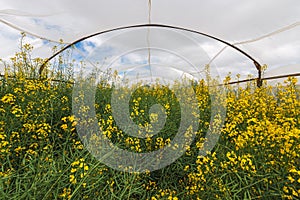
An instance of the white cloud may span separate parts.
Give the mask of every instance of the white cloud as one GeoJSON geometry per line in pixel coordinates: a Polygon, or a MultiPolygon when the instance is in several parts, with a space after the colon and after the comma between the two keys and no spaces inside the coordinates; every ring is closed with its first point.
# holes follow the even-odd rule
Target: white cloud
{"type": "MultiPolygon", "coordinates": [[[[230,0],[226,1],[211,0],[206,2],[197,0],[184,1],[180,0],[170,0],[158,1],[152,0],[152,6],[151,19],[152,23],[157,23],[177,26],[191,29],[202,32],[207,33],[233,43],[256,38],[274,31],[283,27],[300,21],[300,0],[281,0],[275,1],[269,0],[261,1],[257,0],[249,1],[230,0]]],[[[67,0],[63,1],[55,0],[46,2],[35,0],[30,1],[16,0],[7,1],[1,0],[0,18],[22,29],[32,33],[55,41],[62,39],[66,42],[70,42],[93,33],[129,25],[148,23],[148,0],[129,0],[91,1],[87,2],[67,0]]],[[[269,71],[281,66],[294,64],[294,72],[300,63],[300,38],[299,40],[300,30],[299,26],[292,29],[256,42],[240,45],[238,46],[263,64],[269,64],[269,71]]],[[[167,49],[171,49],[199,66],[204,64],[207,60],[206,55],[210,58],[214,57],[224,45],[201,36],[193,36],[187,33],[185,41],[181,36],[175,34],[171,37],[157,32],[149,42],[154,46],[161,46],[167,49]],[[200,51],[194,43],[198,43],[207,55],[200,51]]],[[[256,74],[253,64],[239,53],[227,48],[214,62],[221,76],[231,70],[234,74],[240,73],[245,76],[249,73],[256,74]]],[[[18,32],[6,25],[0,24],[0,57],[6,59],[13,55],[18,50],[19,40],[18,32]]],[[[147,47],[146,39],[135,41],[133,36],[129,41],[121,35],[117,41],[109,39],[116,36],[112,33],[102,35],[102,37],[94,37],[87,40],[99,46],[109,40],[111,47],[130,50],[144,43],[144,47],[147,47]]],[[[33,38],[28,39],[35,47],[34,56],[48,57],[51,53],[51,47],[53,43],[46,44],[41,40],[33,38]]],[[[158,59],[162,62],[179,63],[174,57],[163,56],[158,59]]],[[[109,51],[102,49],[98,52],[103,56],[109,56],[109,51]]],[[[89,46],[84,46],[88,52],[92,52],[93,48],[89,46]]],[[[132,54],[130,59],[141,59],[132,54]]],[[[284,69],[277,73],[286,73],[284,69]]],[[[125,33],[121,31],[116,34],[125,33]]]]}

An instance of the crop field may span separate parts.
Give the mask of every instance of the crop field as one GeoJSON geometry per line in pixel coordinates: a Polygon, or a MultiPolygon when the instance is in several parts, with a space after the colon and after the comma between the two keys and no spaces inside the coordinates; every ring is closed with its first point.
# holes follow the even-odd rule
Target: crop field
{"type": "MultiPolygon", "coordinates": [[[[212,150],[203,156],[198,154],[203,148],[204,138],[211,125],[218,122],[218,120],[211,121],[211,106],[210,87],[204,79],[192,85],[197,101],[196,107],[199,112],[193,115],[197,120],[197,130],[190,130],[195,136],[189,145],[172,143],[181,123],[182,116],[180,100],[169,87],[158,85],[136,87],[129,99],[129,118],[139,127],[146,127],[149,134],[144,137],[133,136],[117,125],[113,113],[112,96],[115,90],[114,86],[104,81],[97,84],[93,104],[98,124],[103,133],[101,137],[96,134],[90,134],[84,137],[78,135],[78,124],[84,125],[84,121],[75,116],[71,109],[84,113],[92,108],[80,107],[74,108],[74,101],[81,101],[74,97],[74,85],[71,78],[57,70],[42,79],[37,78],[38,67],[43,63],[43,59],[31,59],[30,55],[31,45],[25,45],[23,51],[11,58],[12,64],[7,65],[0,82],[0,199],[147,199],[151,200],[162,199],[172,200],[193,199],[300,199],[300,92],[296,78],[290,77],[284,83],[271,86],[266,82],[258,89],[254,81],[242,86],[225,86],[226,101],[219,101],[226,109],[226,115],[220,131],[218,141],[212,150]],[[168,165],[159,169],[140,172],[133,172],[115,169],[100,161],[83,145],[85,140],[100,148],[103,136],[113,144],[129,152],[135,153],[150,152],[169,147],[174,149],[184,147],[180,157],[168,165]],[[159,104],[163,108],[165,118],[161,119],[159,115],[152,112],[150,107],[159,104]],[[156,135],[151,135],[153,127],[149,125],[158,122],[164,120],[163,126],[156,135]],[[62,81],[52,81],[57,78],[62,81]]],[[[126,97],[126,87],[121,90],[126,97]]],[[[95,153],[98,149],[91,149],[95,153]]],[[[115,99],[124,97],[120,95],[115,99]]],[[[84,98],[84,94],[78,96],[84,98]]]]}

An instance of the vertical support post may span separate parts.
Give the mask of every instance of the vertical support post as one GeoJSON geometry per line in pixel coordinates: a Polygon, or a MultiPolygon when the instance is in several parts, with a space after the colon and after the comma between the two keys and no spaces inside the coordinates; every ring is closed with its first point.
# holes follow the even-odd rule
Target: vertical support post
{"type": "Polygon", "coordinates": [[[254,61],[254,65],[255,65],[258,71],[257,86],[257,87],[261,87],[262,85],[262,68],[260,64],[258,62],[254,61]]]}

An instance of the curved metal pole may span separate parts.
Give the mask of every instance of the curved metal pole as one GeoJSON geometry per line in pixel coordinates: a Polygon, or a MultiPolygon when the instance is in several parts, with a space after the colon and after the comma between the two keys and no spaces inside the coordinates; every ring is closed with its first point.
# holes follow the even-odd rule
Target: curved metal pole
{"type": "Polygon", "coordinates": [[[134,25],[116,28],[95,33],[88,36],[83,37],[66,46],[59,51],[54,54],[45,61],[41,66],[39,70],[39,75],[41,76],[43,70],[48,62],[56,56],[65,50],[69,48],[75,44],[84,40],[92,37],[98,35],[111,32],[114,31],[128,29],[132,28],[147,27],[154,27],[167,28],[181,30],[201,35],[205,36],[212,39],[216,40],[229,46],[238,51],[251,60],[252,60],[255,66],[258,71],[257,85],[259,88],[262,84],[262,77],[261,66],[258,61],[257,62],[254,58],[244,51],[230,43],[218,38],[205,33],[180,27],[173,26],[160,24],[141,24],[137,25],[134,25]]]}

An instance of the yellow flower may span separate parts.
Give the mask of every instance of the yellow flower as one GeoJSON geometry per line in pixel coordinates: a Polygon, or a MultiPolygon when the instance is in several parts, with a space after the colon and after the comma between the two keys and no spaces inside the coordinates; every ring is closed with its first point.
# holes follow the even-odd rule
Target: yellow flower
{"type": "Polygon", "coordinates": [[[69,188],[64,188],[63,191],[63,193],[58,196],[62,197],[69,197],[71,193],[71,189],[69,188]]]}
{"type": "Polygon", "coordinates": [[[75,168],[71,168],[71,173],[73,173],[77,171],[77,169],[75,168]]]}
{"type": "Polygon", "coordinates": [[[186,165],[184,169],[184,171],[188,171],[190,167],[189,165],[186,165]]]}
{"type": "Polygon", "coordinates": [[[79,165],[80,162],[79,161],[75,161],[70,165],[73,166],[79,165]]]}
{"type": "Polygon", "coordinates": [[[22,151],[23,148],[19,146],[20,147],[15,148],[14,151],[18,153],[18,152],[22,151]]]}
{"type": "Polygon", "coordinates": [[[81,162],[79,166],[79,168],[82,168],[84,164],[84,163],[81,162]]]}
{"type": "Polygon", "coordinates": [[[1,101],[4,103],[8,103],[12,104],[15,100],[15,96],[14,95],[9,93],[10,94],[7,94],[1,98],[1,101]]]}
{"type": "Polygon", "coordinates": [[[67,117],[63,117],[61,120],[64,122],[67,122],[67,117]]]}
{"type": "Polygon", "coordinates": [[[70,115],[72,116],[69,116],[69,121],[72,122],[75,120],[75,116],[74,115],[70,115]]]}
{"type": "Polygon", "coordinates": [[[72,184],[76,184],[77,181],[74,175],[70,175],[69,178],[70,176],[70,181],[72,184]]]}
{"type": "Polygon", "coordinates": [[[68,126],[67,124],[63,124],[62,126],[61,124],[61,128],[64,130],[65,130],[69,127],[68,126]]]}
{"type": "Polygon", "coordinates": [[[295,180],[293,177],[289,176],[288,177],[288,181],[289,179],[292,184],[295,180]]]}
{"type": "Polygon", "coordinates": [[[289,193],[289,191],[287,187],[285,186],[284,185],[283,190],[285,193],[289,193]]]}

